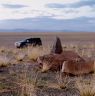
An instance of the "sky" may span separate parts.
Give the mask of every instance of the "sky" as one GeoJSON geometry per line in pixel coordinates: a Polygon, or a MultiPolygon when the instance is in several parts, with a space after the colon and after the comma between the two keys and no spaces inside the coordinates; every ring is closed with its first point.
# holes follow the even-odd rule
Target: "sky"
{"type": "Polygon", "coordinates": [[[0,0],[0,31],[11,31],[9,30],[16,31],[23,31],[21,30],[30,31],[56,31],[77,32],[95,32],[95,0],[0,0]]]}

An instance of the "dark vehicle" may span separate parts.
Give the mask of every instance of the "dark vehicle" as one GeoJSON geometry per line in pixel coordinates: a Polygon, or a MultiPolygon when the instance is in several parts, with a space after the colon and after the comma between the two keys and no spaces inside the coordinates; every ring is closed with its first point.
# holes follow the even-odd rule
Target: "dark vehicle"
{"type": "Polygon", "coordinates": [[[18,48],[22,48],[26,47],[30,45],[35,46],[42,46],[42,42],[40,38],[29,38],[24,40],[16,42],[15,41],[15,46],[18,48]]]}

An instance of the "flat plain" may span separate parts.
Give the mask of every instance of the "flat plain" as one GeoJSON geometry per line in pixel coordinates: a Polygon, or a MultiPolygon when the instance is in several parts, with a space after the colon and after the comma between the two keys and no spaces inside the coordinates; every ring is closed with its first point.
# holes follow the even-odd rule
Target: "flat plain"
{"type": "Polygon", "coordinates": [[[77,76],[71,77],[67,76],[65,77],[60,75],[60,72],[54,72],[50,71],[46,73],[42,73],[39,71],[38,65],[36,61],[36,58],[41,55],[48,54],[50,51],[56,39],[56,37],[59,37],[61,41],[63,49],[64,50],[71,50],[75,51],[86,60],[95,60],[95,33],[87,32],[89,33],[83,32],[85,33],[79,32],[54,32],[37,32],[39,33],[33,32],[8,32],[1,32],[0,35],[0,96],[95,96],[95,73],[91,74],[86,74],[82,76],[77,76]],[[27,38],[31,38],[32,37],[40,37],[42,41],[43,45],[43,49],[36,47],[37,48],[30,47],[23,49],[19,49],[15,48],[14,43],[17,41],[23,40],[27,38]]]}
{"type": "Polygon", "coordinates": [[[34,37],[40,37],[42,40],[43,44],[47,44],[51,45],[54,41],[57,36],[60,37],[60,38],[62,42],[62,44],[71,43],[78,43],[76,44],[80,43],[83,44],[87,44],[91,42],[91,43],[95,43],[95,33],[93,32],[94,33],[88,32],[87,33],[85,32],[81,33],[83,32],[75,32],[77,33],[73,32],[42,32],[44,33],[40,32],[16,32],[18,33],[14,32],[0,32],[0,46],[9,46],[14,47],[14,42],[25,39],[25,38],[34,37]]]}

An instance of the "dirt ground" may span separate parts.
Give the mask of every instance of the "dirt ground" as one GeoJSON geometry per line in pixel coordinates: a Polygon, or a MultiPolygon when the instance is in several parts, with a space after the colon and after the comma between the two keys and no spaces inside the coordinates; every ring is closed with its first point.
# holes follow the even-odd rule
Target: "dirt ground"
{"type": "MultiPolygon", "coordinates": [[[[66,32],[60,33],[47,33],[49,32],[41,33],[34,33],[36,32],[26,33],[21,32],[19,33],[0,33],[0,60],[2,60],[2,55],[4,58],[4,62],[6,59],[6,62],[3,63],[7,63],[11,60],[12,64],[6,65],[0,67],[0,96],[83,96],[81,95],[80,94],[80,89],[79,91],[76,84],[76,80],[82,82],[80,83],[85,85],[87,82],[87,84],[86,88],[91,86],[91,88],[95,88],[95,73],[93,74],[86,75],[88,74],[86,74],[82,76],[64,77],[62,73],[60,76],[60,72],[54,72],[50,71],[46,73],[41,73],[37,70],[39,70],[37,62],[29,59],[26,54],[27,50],[19,50],[15,48],[14,43],[17,41],[22,40],[26,38],[33,37],[40,37],[42,40],[43,46],[45,47],[49,46],[51,48],[56,38],[56,36],[60,37],[62,44],[64,50],[72,50],[76,51],[75,47],[78,48],[77,52],[85,58],[88,59],[88,58],[91,59],[95,60],[95,33],[64,33],[66,32]],[[12,58],[7,61],[7,59],[5,58],[12,58]],[[20,55],[18,54],[21,53],[20,55]],[[18,59],[21,58],[23,59],[18,59]]],[[[84,90],[83,86],[80,85],[81,89],[83,88],[84,90]]],[[[95,96],[95,94],[93,95],[94,96],[95,96]]]]}

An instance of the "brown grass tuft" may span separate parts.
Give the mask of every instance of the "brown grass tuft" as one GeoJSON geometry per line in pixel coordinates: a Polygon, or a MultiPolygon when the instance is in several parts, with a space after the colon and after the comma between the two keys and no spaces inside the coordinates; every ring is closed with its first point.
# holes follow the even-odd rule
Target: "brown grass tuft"
{"type": "Polygon", "coordinates": [[[88,81],[90,80],[84,80],[81,78],[77,78],[76,83],[78,89],[80,93],[80,96],[95,96],[95,81],[93,80],[88,81]]]}
{"type": "Polygon", "coordinates": [[[49,53],[49,49],[43,47],[43,48],[38,46],[36,47],[28,47],[28,53],[27,54],[29,59],[32,60],[38,60],[36,59],[40,56],[42,56],[49,53]]]}
{"type": "Polygon", "coordinates": [[[0,67],[5,67],[9,65],[11,63],[9,58],[5,56],[0,56],[0,67]]]}
{"type": "Polygon", "coordinates": [[[25,56],[25,54],[23,53],[17,53],[19,54],[15,55],[17,61],[23,61],[23,60],[25,56]]]}
{"type": "Polygon", "coordinates": [[[66,76],[63,77],[61,72],[57,72],[56,77],[58,84],[59,88],[63,89],[68,88],[69,83],[71,82],[68,78],[70,77],[66,76]]]}

